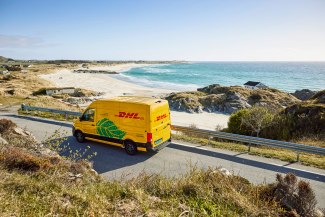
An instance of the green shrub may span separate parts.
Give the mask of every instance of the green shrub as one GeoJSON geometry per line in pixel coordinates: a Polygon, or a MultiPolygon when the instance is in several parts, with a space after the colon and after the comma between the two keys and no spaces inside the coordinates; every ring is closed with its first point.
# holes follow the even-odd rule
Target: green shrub
{"type": "Polygon", "coordinates": [[[243,127],[249,131],[251,135],[255,135],[259,137],[261,130],[271,125],[274,118],[274,114],[271,111],[271,110],[266,107],[256,106],[251,107],[253,108],[248,109],[248,111],[242,115],[241,120],[241,126],[243,127]]]}
{"type": "Polygon", "coordinates": [[[247,109],[242,109],[232,114],[229,119],[227,132],[232,133],[245,135],[249,135],[250,133],[250,131],[244,126],[242,126],[242,117],[250,111],[247,109]]]}
{"type": "Polygon", "coordinates": [[[262,137],[281,140],[285,140],[298,139],[302,137],[312,137],[316,136],[325,137],[325,106],[321,105],[311,104],[298,104],[293,106],[288,107],[275,116],[272,122],[272,124],[262,130],[261,135],[262,137]]]}

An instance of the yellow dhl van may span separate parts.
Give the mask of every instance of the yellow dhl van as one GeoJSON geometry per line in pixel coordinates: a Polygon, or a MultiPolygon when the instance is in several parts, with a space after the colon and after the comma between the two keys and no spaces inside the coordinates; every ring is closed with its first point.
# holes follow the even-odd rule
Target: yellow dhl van
{"type": "Polygon", "coordinates": [[[171,127],[170,112],[168,102],[165,100],[147,97],[124,96],[114,98],[105,100],[99,100],[92,102],[84,112],[80,118],[74,121],[73,130],[73,134],[76,138],[78,142],[84,142],[86,139],[118,146],[123,147],[128,154],[133,155],[138,151],[158,150],[168,145],[171,141],[171,127]]]}

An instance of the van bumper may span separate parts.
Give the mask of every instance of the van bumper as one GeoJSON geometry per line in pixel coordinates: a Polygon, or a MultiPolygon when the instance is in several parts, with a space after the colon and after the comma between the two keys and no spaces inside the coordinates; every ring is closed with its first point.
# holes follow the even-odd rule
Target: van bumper
{"type": "Polygon", "coordinates": [[[169,139],[157,146],[153,147],[152,148],[150,143],[147,143],[147,151],[158,151],[169,145],[171,142],[171,138],[169,139]]]}

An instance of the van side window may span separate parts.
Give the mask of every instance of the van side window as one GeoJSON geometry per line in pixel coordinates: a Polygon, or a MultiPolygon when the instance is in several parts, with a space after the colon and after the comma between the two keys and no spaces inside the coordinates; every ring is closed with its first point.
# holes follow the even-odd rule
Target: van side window
{"type": "Polygon", "coordinates": [[[88,109],[83,115],[81,119],[83,121],[87,121],[94,122],[95,109],[88,109]]]}

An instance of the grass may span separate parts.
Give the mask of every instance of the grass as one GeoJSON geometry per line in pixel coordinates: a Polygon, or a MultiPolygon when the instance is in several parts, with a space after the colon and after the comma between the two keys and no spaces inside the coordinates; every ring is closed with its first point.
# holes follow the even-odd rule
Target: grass
{"type": "Polygon", "coordinates": [[[20,115],[33,116],[38,117],[51,119],[61,121],[68,121],[72,122],[73,120],[77,118],[77,117],[69,115],[67,119],[64,114],[58,114],[45,112],[37,111],[25,111],[19,110],[18,113],[20,115]]]}
{"type": "Polygon", "coordinates": [[[186,174],[176,178],[167,178],[157,174],[147,174],[143,173],[130,180],[123,180],[107,181],[101,178],[92,168],[91,164],[86,160],[73,160],[76,158],[62,157],[55,155],[42,154],[41,150],[45,147],[53,147],[45,143],[41,147],[32,136],[28,136],[15,134],[15,124],[8,120],[0,120],[0,133],[10,144],[0,146],[0,216],[135,216],[268,216],[279,215],[284,213],[280,206],[273,200],[261,199],[260,195],[268,187],[264,185],[254,185],[239,176],[225,175],[216,169],[200,170],[194,167],[186,174]]]}
{"type": "Polygon", "coordinates": [[[276,183],[270,184],[255,185],[239,176],[225,174],[216,169],[211,168],[203,170],[192,167],[187,174],[169,178],[156,174],[147,174],[143,173],[129,180],[124,179],[107,181],[101,178],[92,168],[91,164],[86,160],[75,160],[71,158],[55,155],[42,154],[41,150],[48,146],[46,142],[42,147],[30,136],[14,134],[16,125],[8,120],[0,120],[0,133],[10,144],[0,146],[0,216],[232,216],[293,216],[288,214],[295,210],[309,214],[314,212],[316,203],[314,194],[308,183],[302,181],[298,182],[294,175],[282,177],[278,174],[276,183]],[[283,193],[286,197],[285,202],[278,199],[284,197],[275,192],[283,193]],[[295,205],[284,211],[284,207],[289,203],[295,205]],[[305,194],[299,194],[303,189],[305,194]],[[299,188],[294,191],[289,190],[299,188]]]}
{"type": "MultiPolygon", "coordinates": [[[[61,110],[66,110],[71,111],[80,112],[83,110],[79,107],[70,105],[62,102],[52,97],[46,96],[39,96],[39,97],[25,101],[25,103],[31,106],[47,108],[51,108],[61,110]]],[[[39,117],[52,119],[61,121],[65,121],[66,120],[66,116],[62,114],[58,114],[45,112],[37,111],[24,111],[20,110],[19,109],[18,114],[22,115],[35,116],[39,117]]],[[[68,121],[71,121],[77,117],[72,116],[68,116],[68,121]]]]}
{"type": "MultiPolygon", "coordinates": [[[[204,145],[208,145],[213,147],[223,149],[239,152],[248,152],[248,146],[243,144],[238,143],[224,142],[215,141],[204,138],[198,138],[193,135],[189,136],[190,135],[173,134],[173,139],[187,142],[192,143],[204,145]]],[[[270,158],[278,159],[284,161],[290,162],[291,163],[296,162],[297,156],[295,152],[289,150],[272,148],[268,147],[258,146],[251,146],[250,152],[248,154],[270,158]]],[[[309,154],[300,154],[300,163],[304,165],[317,167],[318,168],[325,169],[325,157],[309,154]]]]}
{"type": "Polygon", "coordinates": [[[142,174],[135,178],[124,182],[116,181],[105,181],[83,173],[82,178],[71,180],[64,169],[57,167],[50,170],[30,173],[24,173],[20,171],[9,172],[1,168],[0,172],[1,178],[0,183],[0,211],[4,217],[14,214],[18,216],[44,216],[48,215],[77,216],[191,216],[278,216],[283,212],[274,201],[264,201],[259,198],[259,193],[263,190],[263,186],[253,186],[239,177],[233,176],[226,176],[212,170],[205,171],[195,170],[180,178],[170,179],[157,175],[142,174]]]}
{"type": "Polygon", "coordinates": [[[24,102],[25,98],[19,97],[10,97],[0,96],[0,104],[7,106],[11,106],[18,105],[24,102]]]}

